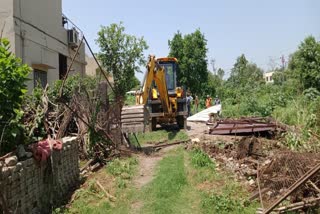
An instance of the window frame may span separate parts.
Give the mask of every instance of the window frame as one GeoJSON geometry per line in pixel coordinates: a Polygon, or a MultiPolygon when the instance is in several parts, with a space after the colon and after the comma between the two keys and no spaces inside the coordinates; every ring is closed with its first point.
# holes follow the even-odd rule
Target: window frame
{"type": "Polygon", "coordinates": [[[46,71],[39,69],[34,68],[33,71],[34,88],[39,86],[38,81],[38,79],[42,88],[45,88],[48,83],[48,78],[47,71],[46,71]]]}

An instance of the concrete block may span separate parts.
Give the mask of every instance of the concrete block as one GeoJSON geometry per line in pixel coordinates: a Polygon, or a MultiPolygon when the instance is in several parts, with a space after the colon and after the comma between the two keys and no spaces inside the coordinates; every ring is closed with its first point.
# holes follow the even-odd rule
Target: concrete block
{"type": "Polygon", "coordinates": [[[14,172],[18,172],[19,171],[23,168],[23,164],[20,162],[19,161],[16,165],[14,172]]]}

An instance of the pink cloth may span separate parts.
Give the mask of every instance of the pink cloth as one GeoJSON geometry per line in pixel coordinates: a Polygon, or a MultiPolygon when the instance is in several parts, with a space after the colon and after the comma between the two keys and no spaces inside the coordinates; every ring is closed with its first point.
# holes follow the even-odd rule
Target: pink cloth
{"type": "Polygon", "coordinates": [[[51,153],[50,145],[52,145],[52,149],[57,150],[61,150],[62,148],[62,142],[58,140],[46,139],[47,140],[40,141],[37,143],[33,145],[33,154],[35,159],[39,161],[44,161],[48,159],[50,157],[51,153]]]}

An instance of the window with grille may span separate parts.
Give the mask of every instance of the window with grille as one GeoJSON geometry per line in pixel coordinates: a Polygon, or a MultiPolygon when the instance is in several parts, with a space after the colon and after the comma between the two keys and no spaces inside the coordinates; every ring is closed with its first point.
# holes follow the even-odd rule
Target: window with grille
{"type": "Polygon", "coordinates": [[[47,72],[36,69],[34,69],[34,87],[41,86],[43,88],[45,88],[47,84],[47,72]]]}

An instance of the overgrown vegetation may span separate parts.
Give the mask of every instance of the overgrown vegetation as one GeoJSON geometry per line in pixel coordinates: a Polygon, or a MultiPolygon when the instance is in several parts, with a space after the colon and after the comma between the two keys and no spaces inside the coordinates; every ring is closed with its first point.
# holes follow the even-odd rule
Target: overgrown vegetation
{"type": "Polygon", "coordinates": [[[229,195],[225,193],[221,194],[213,193],[209,194],[205,194],[203,197],[202,204],[201,204],[203,209],[208,211],[211,213],[219,213],[223,214],[234,213],[250,213],[255,210],[247,211],[246,211],[245,207],[242,205],[240,200],[238,199],[233,198],[229,195]]]}
{"type": "MultiPolygon", "coordinates": [[[[25,84],[30,70],[28,66],[22,64],[14,55],[9,52],[9,43],[5,40],[1,40],[1,46],[0,51],[2,52],[0,62],[1,85],[0,94],[0,147],[0,153],[3,154],[13,150],[19,144],[28,144],[36,142],[45,138],[50,134],[51,138],[55,134],[53,129],[58,127],[52,122],[58,122],[62,119],[66,107],[61,102],[71,106],[73,95],[77,94],[89,97],[97,96],[96,92],[98,87],[99,82],[98,78],[86,77],[82,77],[79,75],[73,75],[67,78],[63,90],[62,96],[60,98],[60,89],[62,85],[62,80],[58,80],[52,85],[45,88],[37,87],[33,89],[32,93],[26,94],[27,90],[25,84]],[[48,117],[52,118],[57,117],[55,121],[46,121],[48,117]],[[45,121],[53,127],[46,127],[45,121]]],[[[89,142],[93,145],[97,140],[98,135],[93,131],[89,131],[89,142]]],[[[95,107],[92,112],[99,112],[99,107],[103,97],[98,99],[91,100],[95,107]]],[[[69,127],[73,132],[77,132],[76,126],[76,119],[71,119],[69,127]]],[[[88,123],[95,123],[95,119],[94,114],[87,118],[93,120],[88,123]]],[[[88,145],[89,152],[91,146],[88,145]]]]}
{"type": "Polygon", "coordinates": [[[76,199],[70,206],[70,208],[65,210],[59,209],[56,210],[56,213],[93,213],[97,214],[108,213],[129,213],[130,209],[130,204],[128,200],[133,197],[132,184],[131,182],[133,177],[136,173],[136,170],[138,165],[138,161],[134,156],[129,158],[115,159],[106,166],[105,169],[100,171],[96,174],[86,183],[84,188],[79,189],[75,194],[76,199]],[[97,182],[100,182],[106,189],[109,193],[114,195],[117,199],[114,201],[110,200],[105,194],[100,187],[97,186],[97,182]]]}
{"type": "MultiPolygon", "coordinates": [[[[266,84],[263,78],[263,71],[256,65],[248,61],[244,55],[238,57],[229,77],[225,80],[220,81],[215,88],[222,101],[222,113],[224,117],[259,116],[267,117],[271,116],[279,121],[294,127],[284,138],[284,143],[293,149],[315,150],[319,150],[319,137],[320,117],[320,110],[319,106],[320,102],[319,82],[320,58],[320,42],[316,41],[314,37],[309,36],[299,45],[298,50],[293,53],[289,58],[288,67],[274,68],[273,84],[266,84]]],[[[217,74],[215,80],[219,80],[217,74]]]]}
{"type": "Polygon", "coordinates": [[[202,152],[202,150],[198,149],[194,149],[191,153],[191,163],[196,167],[207,167],[212,169],[213,170],[215,169],[215,165],[214,164],[206,153],[202,152]]]}
{"type": "Polygon", "coordinates": [[[124,160],[118,159],[113,160],[107,167],[107,171],[112,175],[116,177],[116,181],[118,189],[119,188],[126,188],[129,180],[131,180],[133,176],[138,163],[138,160],[135,158],[129,158],[124,160]]]}

